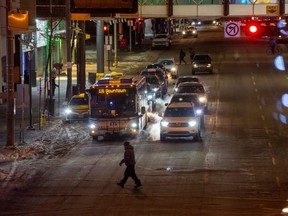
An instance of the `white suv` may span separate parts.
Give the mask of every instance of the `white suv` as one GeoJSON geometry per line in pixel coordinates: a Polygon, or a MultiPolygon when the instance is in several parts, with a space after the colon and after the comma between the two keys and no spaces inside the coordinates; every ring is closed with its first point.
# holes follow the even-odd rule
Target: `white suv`
{"type": "Polygon", "coordinates": [[[165,67],[166,71],[170,72],[172,77],[176,79],[178,76],[178,71],[176,63],[174,58],[172,57],[162,57],[158,58],[158,59],[156,63],[159,64],[161,64],[165,67]]]}
{"type": "Polygon", "coordinates": [[[162,141],[166,140],[167,137],[190,137],[192,136],[194,140],[199,140],[201,137],[201,133],[200,129],[201,127],[201,123],[200,116],[197,116],[195,112],[194,107],[192,103],[185,102],[181,103],[180,102],[178,103],[171,103],[167,106],[163,116],[161,114],[159,115],[163,118],[160,123],[160,140],[162,141]]]}
{"type": "Polygon", "coordinates": [[[163,47],[170,48],[171,44],[171,39],[169,35],[165,34],[157,34],[152,40],[152,48],[159,47],[163,47]]]}

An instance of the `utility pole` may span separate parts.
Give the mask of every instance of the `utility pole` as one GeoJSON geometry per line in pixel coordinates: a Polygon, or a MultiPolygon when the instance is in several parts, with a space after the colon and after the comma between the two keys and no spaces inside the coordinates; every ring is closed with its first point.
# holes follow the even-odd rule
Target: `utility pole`
{"type": "Polygon", "coordinates": [[[114,67],[117,67],[118,66],[117,53],[117,34],[118,36],[117,31],[117,20],[114,20],[114,67]]]}
{"type": "Polygon", "coordinates": [[[7,43],[6,52],[6,74],[7,96],[7,132],[6,147],[14,147],[14,116],[14,68],[13,70],[14,65],[13,44],[14,34],[13,36],[13,31],[9,30],[9,24],[8,17],[9,13],[12,8],[12,4],[11,0],[6,0],[6,28],[7,26],[6,33],[6,45],[7,43]]]}
{"type": "Polygon", "coordinates": [[[71,16],[70,9],[71,5],[70,4],[70,0],[66,0],[66,30],[67,56],[67,85],[66,96],[66,100],[68,100],[69,101],[72,96],[72,63],[71,58],[72,60],[71,47],[71,16]]]}

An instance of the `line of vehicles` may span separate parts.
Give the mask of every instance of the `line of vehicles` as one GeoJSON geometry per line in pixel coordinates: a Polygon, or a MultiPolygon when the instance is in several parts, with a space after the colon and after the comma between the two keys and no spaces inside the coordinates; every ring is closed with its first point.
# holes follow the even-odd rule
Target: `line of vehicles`
{"type": "Polygon", "coordinates": [[[207,91],[199,78],[195,76],[182,76],[178,77],[178,70],[174,58],[166,57],[168,58],[159,58],[156,63],[147,65],[138,75],[123,75],[123,73],[113,72],[99,80],[83,93],[72,97],[65,111],[63,122],[68,122],[76,120],[85,120],[89,119],[89,133],[95,141],[100,137],[104,138],[114,136],[136,137],[147,127],[149,120],[149,113],[157,112],[156,99],[163,99],[166,95],[168,91],[168,75],[177,79],[174,84],[174,94],[169,104],[165,104],[166,106],[164,113],[158,113],[162,118],[160,125],[160,140],[163,141],[170,137],[185,137],[192,136],[195,141],[201,138],[201,128],[204,124],[204,114],[208,109],[207,91]]]}

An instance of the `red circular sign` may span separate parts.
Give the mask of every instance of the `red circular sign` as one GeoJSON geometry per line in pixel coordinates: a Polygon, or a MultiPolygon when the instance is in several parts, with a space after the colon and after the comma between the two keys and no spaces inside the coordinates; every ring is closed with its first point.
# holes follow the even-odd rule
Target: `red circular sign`
{"type": "Polygon", "coordinates": [[[239,31],[239,27],[237,23],[230,23],[226,25],[225,32],[227,35],[232,37],[238,35],[239,31]]]}

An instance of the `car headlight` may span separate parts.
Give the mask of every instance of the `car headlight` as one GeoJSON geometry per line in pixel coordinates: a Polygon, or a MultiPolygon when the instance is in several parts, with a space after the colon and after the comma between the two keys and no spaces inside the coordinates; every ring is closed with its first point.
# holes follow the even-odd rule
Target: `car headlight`
{"type": "Polygon", "coordinates": [[[207,64],[207,67],[210,68],[211,66],[211,64],[207,64]]]}
{"type": "Polygon", "coordinates": [[[206,102],[207,100],[207,98],[202,96],[197,99],[202,103],[206,102]]]}
{"type": "Polygon", "coordinates": [[[153,88],[153,91],[156,92],[160,89],[158,88],[153,88]]]}
{"type": "Polygon", "coordinates": [[[197,64],[193,64],[194,69],[195,68],[198,68],[198,65],[197,64]]]}
{"type": "Polygon", "coordinates": [[[196,34],[196,32],[197,31],[193,30],[193,34],[196,34]]]}
{"type": "Polygon", "coordinates": [[[182,34],[185,35],[187,33],[184,31],[182,31],[182,34]]]}
{"type": "Polygon", "coordinates": [[[176,67],[172,67],[171,70],[172,71],[176,71],[176,67]]]}
{"type": "Polygon", "coordinates": [[[175,88],[175,92],[179,91],[178,90],[178,88],[175,88]]]}
{"type": "Polygon", "coordinates": [[[131,125],[132,128],[137,128],[137,123],[133,122],[131,125]]]}
{"type": "Polygon", "coordinates": [[[199,115],[197,116],[202,115],[203,111],[202,113],[202,109],[196,109],[196,115],[199,115]]]}
{"type": "Polygon", "coordinates": [[[148,93],[147,98],[148,100],[152,100],[153,99],[153,95],[149,94],[148,93]]]}
{"type": "Polygon", "coordinates": [[[169,123],[170,122],[165,121],[161,121],[161,125],[164,127],[167,127],[169,123]]]}
{"type": "Polygon", "coordinates": [[[68,108],[66,109],[65,110],[65,114],[67,115],[73,112],[72,111],[72,110],[68,108]]]}
{"type": "Polygon", "coordinates": [[[189,122],[188,121],[189,126],[193,127],[197,125],[197,121],[193,120],[189,122]]]}
{"type": "Polygon", "coordinates": [[[91,124],[90,123],[89,128],[92,130],[96,129],[96,125],[95,124],[91,124]]]}

